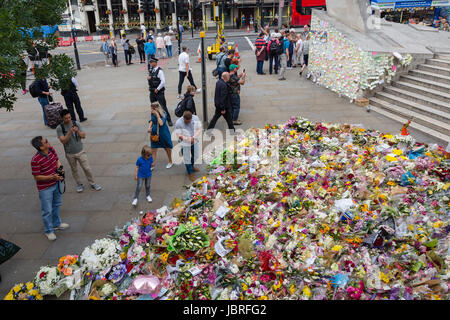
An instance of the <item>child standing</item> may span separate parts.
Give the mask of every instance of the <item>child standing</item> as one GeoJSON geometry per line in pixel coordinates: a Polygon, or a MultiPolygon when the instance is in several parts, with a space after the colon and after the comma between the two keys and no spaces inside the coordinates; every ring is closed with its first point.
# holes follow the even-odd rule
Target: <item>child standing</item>
{"type": "Polygon", "coordinates": [[[151,150],[149,146],[145,145],[142,149],[141,156],[137,159],[134,177],[137,182],[137,185],[132,205],[137,206],[139,194],[143,184],[145,181],[146,194],[146,198],[148,202],[152,202],[152,198],[150,196],[150,185],[152,173],[151,168],[153,161],[151,150]]]}

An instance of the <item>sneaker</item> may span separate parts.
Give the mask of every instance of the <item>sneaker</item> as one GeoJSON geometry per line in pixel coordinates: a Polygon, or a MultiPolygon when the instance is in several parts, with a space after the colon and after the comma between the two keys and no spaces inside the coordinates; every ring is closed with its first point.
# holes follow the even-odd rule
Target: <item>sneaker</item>
{"type": "Polygon", "coordinates": [[[198,168],[194,167],[193,170],[194,172],[198,172],[200,170],[198,168]]]}
{"type": "Polygon", "coordinates": [[[81,184],[77,186],[77,192],[79,193],[83,192],[84,188],[82,184],[81,184]]]}
{"type": "Polygon", "coordinates": [[[174,163],[169,163],[166,165],[166,169],[168,169],[172,168],[173,164],[174,163]]]}
{"type": "Polygon", "coordinates": [[[25,89],[22,91],[22,95],[26,95],[24,94],[28,93],[28,91],[29,90],[25,89]]]}
{"type": "Polygon", "coordinates": [[[167,122],[170,127],[174,126],[173,125],[172,121],[170,120],[167,121],[167,122]]]}
{"type": "Polygon", "coordinates": [[[44,234],[47,236],[48,240],[52,241],[56,240],[56,235],[52,232],[53,233],[44,234]]]}
{"type": "Polygon", "coordinates": [[[130,65],[135,63],[132,62],[129,63],[130,65]]]}
{"type": "Polygon", "coordinates": [[[97,184],[93,183],[95,184],[91,185],[91,189],[92,188],[97,191],[99,191],[103,188],[97,184]]]}
{"type": "MultiPolygon", "coordinates": [[[[150,195],[146,197],[147,201],[151,203],[152,202],[152,198],[150,196],[150,195]]],[[[136,198],[136,200],[137,200],[137,199],[136,198]]]]}
{"type": "Polygon", "coordinates": [[[284,78],[281,78],[277,79],[281,81],[282,80],[286,80],[286,78],[282,77],[284,78]]]}
{"type": "Polygon", "coordinates": [[[237,125],[242,125],[242,122],[238,120],[232,122],[234,123],[232,124],[237,125]]]}
{"type": "Polygon", "coordinates": [[[155,168],[155,166],[151,166],[151,170],[152,172],[155,168]]]}
{"type": "Polygon", "coordinates": [[[195,179],[194,174],[190,173],[192,174],[188,174],[189,180],[193,182],[194,180],[195,182],[195,179]]]}
{"type": "Polygon", "coordinates": [[[132,206],[136,207],[138,202],[138,200],[136,197],[132,202],[132,206]]]}
{"type": "Polygon", "coordinates": [[[110,67],[112,66],[108,64],[106,65],[104,66],[106,67],[110,67]]]}
{"type": "Polygon", "coordinates": [[[57,227],[52,229],[56,230],[64,230],[68,228],[69,228],[69,224],[65,223],[61,223],[60,226],[57,227]]]}
{"type": "Polygon", "coordinates": [[[285,68],[288,70],[292,70],[294,68],[290,67],[285,68]]]}
{"type": "Polygon", "coordinates": [[[202,90],[201,89],[197,89],[196,92],[196,93],[200,93],[202,90]]]}
{"type": "Polygon", "coordinates": [[[83,122],[88,120],[88,118],[84,118],[79,120],[81,121],[79,122],[83,122]]]}

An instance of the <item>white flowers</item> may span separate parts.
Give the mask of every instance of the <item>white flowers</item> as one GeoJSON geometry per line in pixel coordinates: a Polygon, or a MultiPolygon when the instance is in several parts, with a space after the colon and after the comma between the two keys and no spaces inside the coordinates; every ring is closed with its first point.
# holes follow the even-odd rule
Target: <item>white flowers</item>
{"type": "Polygon", "coordinates": [[[60,279],[58,272],[57,267],[53,267],[45,266],[40,269],[36,275],[34,282],[39,289],[42,295],[50,295],[54,294],[55,290],[60,279]]]}
{"type": "Polygon", "coordinates": [[[116,263],[120,261],[120,255],[121,249],[118,241],[111,239],[105,239],[96,240],[91,246],[85,248],[80,258],[80,262],[83,267],[87,270],[95,272],[99,272],[109,268],[116,263]]]}
{"type": "Polygon", "coordinates": [[[129,250],[127,256],[128,260],[134,263],[139,261],[146,256],[146,253],[142,247],[143,246],[137,245],[135,242],[129,250]]]}

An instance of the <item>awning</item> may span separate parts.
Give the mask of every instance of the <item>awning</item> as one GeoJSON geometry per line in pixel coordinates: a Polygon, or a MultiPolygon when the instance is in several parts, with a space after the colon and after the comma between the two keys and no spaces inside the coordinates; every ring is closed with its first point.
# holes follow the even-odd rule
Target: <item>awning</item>
{"type": "Polygon", "coordinates": [[[387,9],[410,8],[421,7],[441,7],[450,6],[450,0],[371,0],[371,4],[374,9],[378,9],[382,10],[387,9]]]}

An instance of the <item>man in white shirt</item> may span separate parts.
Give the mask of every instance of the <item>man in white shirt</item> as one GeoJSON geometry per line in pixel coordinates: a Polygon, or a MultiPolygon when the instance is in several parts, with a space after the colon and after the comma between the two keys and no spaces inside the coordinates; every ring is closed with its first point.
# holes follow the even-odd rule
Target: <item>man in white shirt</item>
{"type": "Polygon", "coordinates": [[[202,91],[201,90],[197,88],[192,77],[192,70],[190,67],[189,53],[189,49],[185,46],[182,47],[182,52],[179,56],[179,73],[178,94],[178,98],[181,99],[183,98],[183,95],[181,95],[182,90],[182,86],[185,78],[189,80],[190,84],[196,88],[196,93],[200,93],[202,91]]]}
{"type": "Polygon", "coordinates": [[[195,161],[199,154],[198,145],[198,138],[201,134],[202,125],[198,117],[194,115],[189,111],[184,111],[183,116],[175,122],[175,132],[179,140],[185,164],[190,181],[195,181],[194,172],[200,171],[194,166],[195,161]]]}
{"type": "Polygon", "coordinates": [[[165,32],[164,41],[166,47],[167,55],[168,57],[172,57],[172,47],[171,34],[170,36],[167,32],[166,34],[165,32]]]}
{"type": "Polygon", "coordinates": [[[165,95],[164,96],[165,88],[165,77],[163,72],[161,68],[157,66],[158,59],[154,58],[150,58],[150,64],[149,75],[147,76],[148,84],[149,84],[150,98],[151,103],[155,102],[157,101],[161,106],[167,115],[167,122],[169,126],[173,126],[170,114],[168,108],[167,110],[165,95]]]}

